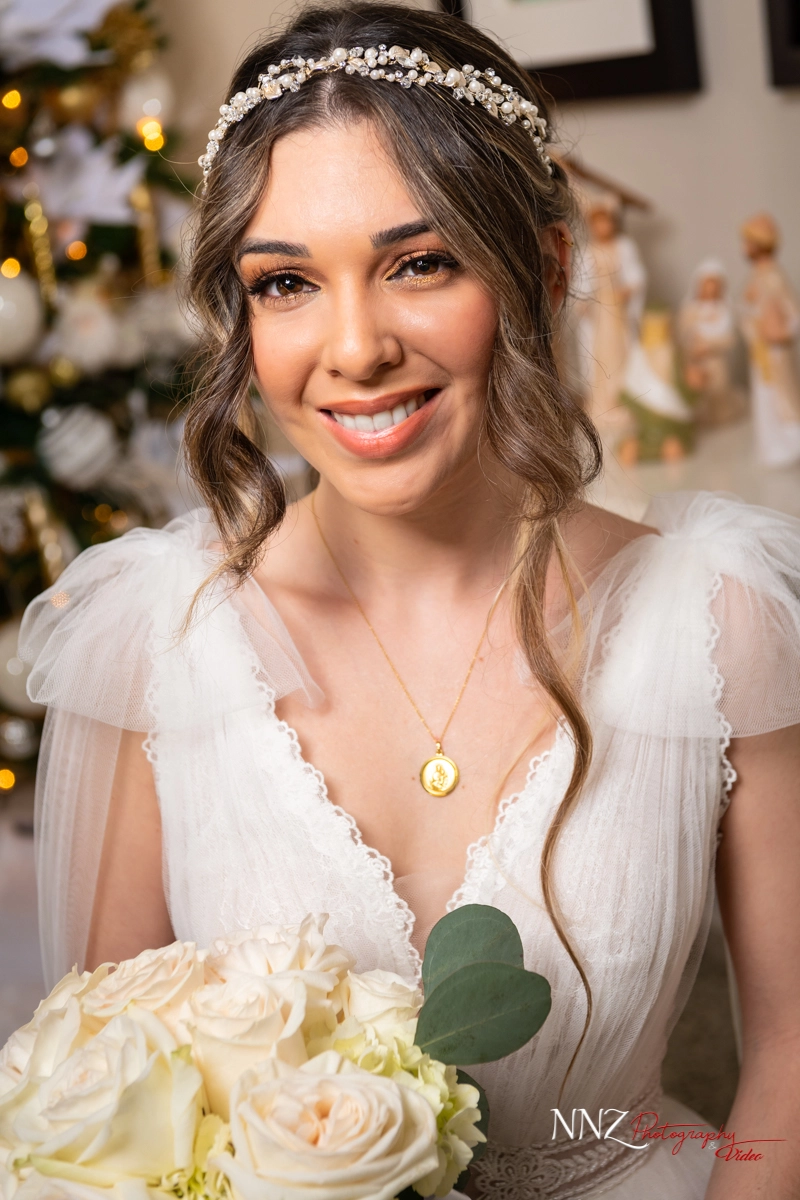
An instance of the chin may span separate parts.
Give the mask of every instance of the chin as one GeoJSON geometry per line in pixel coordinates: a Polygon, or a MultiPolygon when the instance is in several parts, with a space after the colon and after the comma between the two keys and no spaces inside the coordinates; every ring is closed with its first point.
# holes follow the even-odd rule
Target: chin
{"type": "Polygon", "coordinates": [[[451,463],[417,463],[412,460],[401,464],[381,463],[355,469],[321,470],[320,475],[346,502],[363,511],[374,515],[388,517],[402,517],[424,509],[444,491],[448,491],[448,483],[459,475],[459,465],[451,463]]]}

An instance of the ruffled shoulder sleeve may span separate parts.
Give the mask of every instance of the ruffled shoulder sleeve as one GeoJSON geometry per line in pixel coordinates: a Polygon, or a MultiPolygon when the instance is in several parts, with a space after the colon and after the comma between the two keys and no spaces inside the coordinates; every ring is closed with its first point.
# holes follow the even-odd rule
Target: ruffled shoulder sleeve
{"type": "Polygon", "coordinates": [[[659,531],[631,542],[597,577],[585,607],[585,686],[587,703],[597,719],[634,731],[680,737],[752,736],[800,722],[800,521],[787,515],[745,503],[733,495],[709,493],[671,493],[654,498],[643,521],[659,531]]]}
{"type": "Polygon", "coordinates": [[[40,933],[47,985],[51,985],[85,955],[120,749],[125,733],[149,747],[143,736],[166,730],[189,730],[195,738],[243,709],[259,706],[299,689],[311,704],[319,694],[275,609],[252,577],[235,590],[221,577],[204,590],[196,615],[185,632],[183,626],[192,599],[219,562],[218,535],[204,510],[198,510],[160,530],[138,529],[115,541],[86,550],[63,573],[56,584],[30,604],[22,621],[19,656],[32,667],[27,686],[31,699],[48,706],[36,778],[36,842],[40,933]]]}
{"type": "Polygon", "coordinates": [[[274,607],[252,578],[234,592],[227,581],[215,581],[204,593],[188,632],[182,627],[193,598],[218,563],[217,535],[205,509],[199,509],[159,530],[137,529],[116,540],[84,551],[63,573],[56,584],[33,601],[25,613],[20,634],[19,658],[31,665],[28,687],[30,698],[43,705],[95,719],[118,728],[146,732],[161,724],[173,725],[210,719],[259,700],[259,689],[253,686],[254,672],[277,698],[299,688],[311,703],[317,692],[274,607]]]}

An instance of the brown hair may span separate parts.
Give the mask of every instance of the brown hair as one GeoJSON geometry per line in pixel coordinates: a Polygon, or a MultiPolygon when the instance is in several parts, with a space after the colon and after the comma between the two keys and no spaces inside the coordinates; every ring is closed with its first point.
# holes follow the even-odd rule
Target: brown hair
{"type": "MultiPolygon", "coordinates": [[[[587,1020],[570,1068],[586,1034],[593,1006],[587,976],[566,934],[553,893],[551,874],[558,837],[577,799],[589,769],[593,738],[571,681],[548,642],[544,616],[545,577],[554,552],[575,606],[557,520],[577,506],[601,466],[601,450],[595,429],[559,379],[552,351],[553,317],[544,277],[549,266],[539,233],[548,226],[574,217],[573,200],[563,171],[557,166],[549,177],[527,133],[461,101],[444,88],[405,89],[338,73],[313,78],[275,103],[262,103],[226,133],[199,203],[189,283],[191,300],[204,327],[207,350],[202,385],[188,414],[185,438],[188,467],[213,513],[227,552],[219,569],[242,580],[254,569],[267,539],[283,519],[286,501],[279,477],[255,442],[249,392],[252,369],[248,300],[236,268],[236,250],[245,227],[266,186],[271,147],[279,137],[300,127],[338,120],[369,120],[377,125],[420,212],[460,262],[488,287],[498,306],[498,327],[486,402],[483,435],[493,455],[524,485],[524,509],[520,513],[521,550],[513,579],[516,629],[530,668],[569,725],[576,749],[572,777],[546,836],[540,868],[544,901],[559,937],[581,977],[587,997],[587,1020]]],[[[304,11],[284,33],[259,45],[235,72],[229,95],[256,85],[259,74],[283,58],[328,56],[337,46],[419,46],[446,69],[470,62],[480,70],[490,66],[546,115],[546,106],[530,78],[499,46],[473,27],[446,15],[386,4],[356,3],[304,11]]]]}

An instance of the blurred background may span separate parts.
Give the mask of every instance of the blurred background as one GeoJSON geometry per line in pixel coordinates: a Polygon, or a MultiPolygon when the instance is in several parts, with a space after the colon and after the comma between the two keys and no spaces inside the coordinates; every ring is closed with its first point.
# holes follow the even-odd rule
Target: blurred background
{"type": "MultiPolygon", "coordinates": [[[[0,1043],[28,1017],[41,995],[31,834],[33,783],[43,713],[28,701],[16,643],[21,612],[79,551],[141,524],[160,525],[197,504],[178,456],[183,414],[193,386],[196,337],[179,304],[181,257],[208,129],[215,123],[234,64],[263,31],[290,19],[297,7],[286,0],[140,0],[5,0],[0,11],[0,1043]]],[[[573,302],[557,346],[564,377],[599,425],[607,452],[606,475],[596,486],[594,500],[638,520],[655,491],[685,488],[721,489],[800,516],[800,385],[798,377],[800,258],[800,12],[794,0],[476,0],[451,10],[496,34],[556,97],[557,153],[573,178],[580,207],[573,302]]],[[[694,994],[671,1042],[666,1087],[715,1122],[725,1119],[736,1083],[737,1057],[721,930],[716,922],[694,994]]],[[[307,466],[258,409],[266,447],[298,495],[310,485],[307,466]]]]}

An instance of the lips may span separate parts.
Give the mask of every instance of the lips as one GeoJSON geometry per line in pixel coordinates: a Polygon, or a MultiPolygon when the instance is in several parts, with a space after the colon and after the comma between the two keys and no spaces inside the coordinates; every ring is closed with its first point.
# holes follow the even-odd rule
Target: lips
{"type": "Polygon", "coordinates": [[[410,445],[427,424],[438,404],[441,389],[429,389],[423,392],[396,394],[366,402],[344,401],[337,404],[335,409],[320,409],[320,415],[336,439],[342,446],[361,457],[382,458],[396,453],[410,445]]]}

